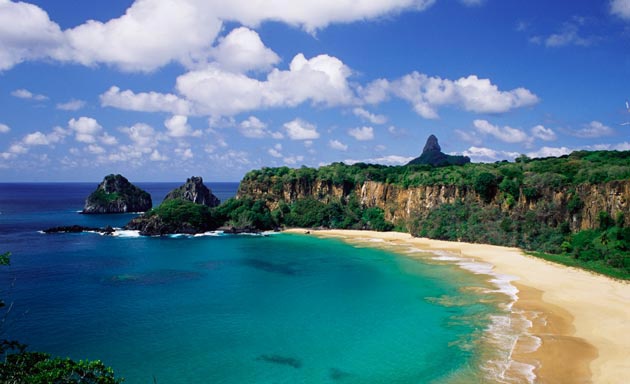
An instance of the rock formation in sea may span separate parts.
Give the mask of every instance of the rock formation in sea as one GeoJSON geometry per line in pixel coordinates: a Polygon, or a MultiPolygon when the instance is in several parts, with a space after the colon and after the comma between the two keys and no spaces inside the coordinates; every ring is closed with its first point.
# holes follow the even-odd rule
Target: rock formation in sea
{"type": "Polygon", "coordinates": [[[202,177],[194,176],[186,180],[184,184],[168,193],[164,200],[164,201],[178,199],[192,202],[210,207],[214,207],[220,205],[220,200],[213,194],[211,190],[204,185],[202,177]]]}
{"type": "Polygon", "coordinates": [[[437,137],[434,135],[430,135],[427,140],[422,153],[421,156],[410,161],[407,165],[412,165],[416,164],[423,165],[441,166],[452,165],[461,165],[470,163],[470,158],[466,156],[456,156],[444,154],[441,150],[437,137]]]}
{"type": "Polygon", "coordinates": [[[87,214],[103,214],[114,213],[143,212],[152,208],[152,200],[150,194],[143,190],[132,184],[124,177],[118,174],[110,174],[99,184],[95,191],[90,194],[87,198],[82,213],[87,214]]]}
{"type": "Polygon", "coordinates": [[[126,225],[126,229],[139,230],[141,235],[156,236],[175,233],[186,234],[202,233],[207,231],[216,229],[219,225],[214,218],[210,209],[219,205],[220,201],[203,183],[203,178],[194,176],[186,180],[184,184],[168,193],[161,205],[141,216],[134,218],[126,225]]]}

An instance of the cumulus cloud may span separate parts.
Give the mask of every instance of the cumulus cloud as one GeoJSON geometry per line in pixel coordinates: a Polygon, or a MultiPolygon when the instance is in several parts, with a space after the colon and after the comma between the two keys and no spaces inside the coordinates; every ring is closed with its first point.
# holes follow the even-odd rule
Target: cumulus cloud
{"type": "Polygon", "coordinates": [[[9,69],[15,65],[28,60],[36,60],[52,56],[56,49],[63,44],[64,36],[59,26],[51,21],[47,13],[37,6],[23,2],[14,2],[6,0],[0,0],[0,42],[0,71],[9,69]]]}
{"type": "Polygon", "coordinates": [[[315,125],[298,118],[284,124],[283,126],[291,140],[310,140],[319,138],[320,134],[318,133],[315,125]]]}
{"type": "Polygon", "coordinates": [[[156,149],[155,148],[149,157],[150,161],[161,162],[169,160],[168,156],[164,155],[161,153],[156,149]]]}
{"type": "Polygon", "coordinates": [[[283,156],[281,152],[282,150],[282,145],[279,143],[272,148],[268,149],[268,154],[276,158],[282,158],[283,156]]]}
{"type": "Polygon", "coordinates": [[[12,144],[6,152],[0,153],[0,157],[6,160],[14,158],[19,155],[28,153],[29,147],[38,146],[52,146],[63,141],[63,139],[71,132],[60,127],[54,127],[50,133],[45,133],[38,131],[25,135],[21,140],[12,144]]]}
{"type": "Polygon", "coordinates": [[[336,150],[345,151],[348,149],[348,145],[344,144],[338,140],[334,139],[335,140],[329,140],[329,144],[328,142],[329,147],[336,150]]]}
{"type": "Polygon", "coordinates": [[[476,130],[483,135],[490,135],[501,141],[508,143],[524,143],[531,142],[531,138],[528,134],[521,130],[507,126],[501,127],[492,124],[485,120],[475,120],[473,124],[476,130]]]}
{"type": "Polygon", "coordinates": [[[26,89],[17,89],[13,91],[12,90],[11,95],[17,98],[39,101],[44,101],[48,99],[48,97],[44,95],[40,94],[34,94],[28,90],[26,89]]]}
{"type": "MultiPolygon", "coordinates": [[[[300,27],[312,33],[333,23],[344,23],[375,18],[390,14],[409,10],[421,11],[432,5],[436,0],[335,1],[337,0],[253,2],[246,0],[179,0],[138,0],[132,3],[123,15],[105,22],[90,20],[82,24],[64,31],[40,7],[25,3],[0,0],[0,41],[4,41],[0,53],[0,70],[7,69],[25,60],[50,59],[79,63],[85,65],[108,64],[129,71],[152,71],[172,62],[179,62],[187,66],[206,61],[212,54],[212,45],[221,30],[224,21],[235,21],[248,26],[256,26],[265,21],[277,21],[300,27]]],[[[274,59],[271,55],[267,55],[266,62],[274,59]]],[[[243,44],[245,48],[251,48],[252,44],[243,44]]],[[[240,39],[238,48],[243,45],[240,39]]]]}
{"type": "Polygon", "coordinates": [[[581,138],[594,138],[612,135],[615,131],[611,128],[598,121],[593,121],[578,130],[570,131],[571,135],[581,138]]]}
{"type": "Polygon", "coordinates": [[[353,137],[357,140],[362,141],[366,141],[371,140],[374,138],[374,134],[373,129],[372,127],[362,126],[364,127],[359,127],[353,128],[348,131],[348,134],[353,137]]]}
{"type": "Polygon", "coordinates": [[[254,116],[249,116],[248,118],[240,123],[238,127],[239,132],[245,137],[252,138],[263,138],[269,135],[267,129],[267,125],[254,116]]]}
{"type": "Polygon", "coordinates": [[[520,154],[516,152],[499,151],[488,148],[483,147],[479,147],[473,146],[466,150],[462,154],[471,158],[471,161],[476,162],[493,162],[499,160],[513,159],[519,156],[520,154]]]}
{"type": "Polygon", "coordinates": [[[184,100],[173,94],[165,94],[154,92],[149,92],[135,93],[130,90],[121,91],[118,86],[113,86],[100,96],[101,105],[105,107],[114,107],[119,109],[146,112],[167,112],[178,115],[189,115],[191,112],[191,107],[188,101],[184,100]]]}
{"type": "Polygon", "coordinates": [[[120,128],[120,131],[126,134],[128,137],[134,144],[137,147],[143,152],[151,152],[154,147],[158,144],[159,137],[157,133],[154,128],[147,124],[143,123],[138,123],[128,127],[124,127],[120,128]]]}
{"type": "Polygon", "coordinates": [[[175,153],[179,156],[181,160],[188,160],[193,158],[195,156],[194,155],[191,148],[176,148],[175,151],[175,153]]]}
{"type": "Polygon", "coordinates": [[[56,108],[60,110],[72,111],[76,111],[81,109],[85,106],[86,102],[82,100],[80,100],[72,99],[67,102],[63,103],[57,103],[56,108]]]}
{"type": "Polygon", "coordinates": [[[557,136],[553,130],[549,128],[545,128],[545,127],[541,125],[537,125],[531,129],[531,134],[532,132],[533,137],[546,141],[553,141],[557,139],[557,136]]]}
{"type": "Polygon", "coordinates": [[[531,158],[557,157],[565,155],[570,154],[573,150],[566,147],[543,147],[535,151],[527,153],[527,156],[531,158]]]}
{"type": "Polygon", "coordinates": [[[417,72],[413,72],[394,81],[379,79],[360,89],[364,101],[370,103],[378,103],[387,99],[389,95],[393,95],[411,103],[416,113],[427,119],[434,119],[439,117],[437,109],[441,106],[448,105],[455,105],[465,110],[477,113],[503,113],[516,108],[530,106],[539,102],[538,97],[530,91],[524,88],[518,88],[508,91],[502,91],[488,79],[481,79],[474,75],[463,77],[455,81],[438,77],[433,77],[417,72]]]}
{"type": "Polygon", "coordinates": [[[181,115],[175,115],[165,121],[164,124],[167,129],[167,135],[171,137],[177,138],[190,137],[200,137],[203,133],[199,130],[193,130],[189,124],[187,116],[181,115]]]}
{"type": "Polygon", "coordinates": [[[280,61],[279,56],[264,45],[257,32],[245,27],[241,27],[233,30],[226,36],[220,39],[218,45],[212,51],[212,56],[220,66],[222,68],[230,71],[245,72],[252,70],[264,70],[269,69],[280,61]]]}
{"type": "Polygon", "coordinates": [[[102,131],[102,127],[95,119],[87,117],[81,117],[77,119],[72,118],[68,123],[70,129],[75,132],[75,139],[80,142],[87,143],[95,143],[97,139],[97,135],[102,131]]]}
{"type": "Polygon", "coordinates": [[[5,124],[1,124],[0,122],[0,133],[8,133],[10,131],[10,127],[7,125],[5,124]]]}
{"type": "Polygon", "coordinates": [[[617,16],[625,20],[630,20],[630,0],[611,0],[610,5],[610,10],[612,14],[617,16]]]}
{"type": "Polygon", "coordinates": [[[359,117],[373,124],[384,124],[387,122],[387,118],[383,115],[374,114],[360,107],[358,107],[353,109],[353,111],[354,115],[359,117]]]}
{"type": "Polygon", "coordinates": [[[351,73],[350,69],[337,58],[326,55],[320,55],[307,60],[303,54],[299,54],[294,57],[289,66],[289,70],[273,69],[263,81],[238,73],[228,72],[215,65],[211,65],[203,69],[189,72],[177,78],[176,88],[184,98],[193,103],[197,113],[212,115],[232,115],[261,108],[295,106],[310,100],[313,104],[329,106],[350,104],[355,99],[347,80],[351,73]]]}

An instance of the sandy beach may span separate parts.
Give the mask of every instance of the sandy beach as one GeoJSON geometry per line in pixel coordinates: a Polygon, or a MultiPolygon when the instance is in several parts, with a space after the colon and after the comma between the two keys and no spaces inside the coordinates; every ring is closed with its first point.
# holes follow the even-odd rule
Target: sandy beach
{"type": "MultiPolygon", "coordinates": [[[[524,254],[521,250],[514,248],[416,238],[404,233],[343,230],[318,230],[309,232],[314,236],[342,238],[352,243],[377,246],[373,239],[380,239],[393,246],[415,247],[419,249],[447,251],[461,257],[492,264],[494,274],[511,276],[512,283],[518,290],[518,300],[513,304],[512,312],[526,313],[531,325],[526,332],[540,341],[538,348],[531,348],[525,338],[518,340],[512,356],[513,360],[534,366],[535,382],[554,383],[627,383],[630,376],[630,283],[615,280],[585,271],[556,264],[524,254]]],[[[287,232],[304,234],[305,230],[295,229],[287,232]]]]}

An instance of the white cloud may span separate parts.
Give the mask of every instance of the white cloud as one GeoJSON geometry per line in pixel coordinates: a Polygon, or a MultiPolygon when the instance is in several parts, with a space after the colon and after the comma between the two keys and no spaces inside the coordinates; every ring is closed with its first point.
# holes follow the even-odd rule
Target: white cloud
{"type": "Polygon", "coordinates": [[[105,149],[102,147],[98,145],[94,144],[89,144],[86,148],[85,147],[86,151],[92,154],[101,154],[105,153],[105,149]]]}
{"type": "Polygon", "coordinates": [[[0,133],[8,133],[10,131],[10,127],[8,125],[0,123],[0,133]]]}
{"type": "Polygon", "coordinates": [[[566,147],[542,147],[536,151],[527,153],[527,156],[531,158],[557,157],[565,155],[570,154],[573,150],[566,147]]]}
{"type": "Polygon", "coordinates": [[[165,121],[164,124],[167,129],[167,135],[171,137],[177,138],[188,137],[200,137],[203,133],[199,130],[193,130],[189,124],[187,116],[181,115],[175,115],[165,121]]]}
{"type": "Polygon", "coordinates": [[[14,2],[6,0],[0,0],[0,42],[0,71],[9,69],[15,65],[28,60],[42,59],[51,56],[56,47],[60,46],[64,39],[61,30],[57,24],[51,21],[47,13],[37,6],[23,2],[14,2]]]}
{"type": "Polygon", "coordinates": [[[336,140],[329,140],[329,144],[328,142],[329,147],[336,150],[345,151],[348,149],[348,145],[344,144],[341,142],[335,139],[336,140]]]}
{"type": "Polygon", "coordinates": [[[155,130],[150,125],[143,123],[137,123],[130,127],[124,127],[120,128],[120,131],[126,134],[129,138],[140,151],[148,153],[152,151],[150,150],[157,145],[159,138],[155,130]]]}
{"type": "Polygon", "coordinates": [[[360,141],[366,141],[374,139],[374,134],[373,129],[372,127],[362,126],[364,127],[359,127],[350,129],[348,132],[349,135],[360,141]]]}
{"type": "Polygon", "coordinates": [[[611,13],[621,18],[626,20],[630,20],[630,0],[611,0],[610,5],[610,9],[611,13]]]}
{"type": "Polygon", "coordinates": [[[316,126],[312,124],[298,118],[286,123],[282,126],[286,129],[287,134],[291,140],[306,140],[317,139],[320,135],[317,131],[316,126]]]}
{"type": "Polygon", "coordinates": [[[552,34],[546,37],[540,36],[536,36],[529,41],[539,44],[543,42],[545,46],[554,48],[568,46],[572,45],[577,46],[589,46],[596,42],[598,38],[592,37],[584,37],[580,35],[579,26],[575,23],[567,22],[569,23],[564,23],[560,32],[552,34]]]}
{"type": "Polygon", "coordinates": [[[149,92],[135,93],[130,90],[121,91],[119,87],[113,86],[100,96],[101,105],[105,107],[107,106],[125,110],[148,112],[160,112],[158,111],[168,112],[177,115],[189,115],[191,112],[191,107],[188,101],[184,100],[177,96],[172,94],[165,94],[154,92],[149,92]]]}
{"type": "Polygon", "coordinates": [[[269,69],[280,61],[278,55],[264,45],[257,32],[244,27],[233,29],[226,37],[220,39],[218,44],[212,51],[212,56],[222,68],[230,71],[245,72],[252,70],[264,70],[269,69]]]}
{"type": "Polygon", "coordinates": [[[32,146],[37,145],[49,145],[51,142],[47,136],[41,132],[37,131],[38,132],[31,133],[26,135],[22,140],[23,144],[32,146]]]}
{"type": "Polygon", "coordinates": [[[553,130],[549,128],[545,128],[545,127],[541,125],[537,125],[531,129],[531,132],[534,137],[546,141],[553,141],[557,139],[557,136],[553,130]]]}
{"type": "Polygon", "coordinates": [[[165,155],[161,154],[156,148],[151,154],[149,158],[152,161],[166,161],[170,159],[165,155]]]}
{"type": "Polygon", "coordinates": [[[530,91],[524,88],[518,88],[508,91],[502,91],[488,79],[481,79],[474,75],[463,77],[455,81],[438,77],[433,77],[417,72],[413,72],[394,81],[379,79],[359,90],[364,100],[369,103],[376,103],[386,100],[387,95],[391,94],[411,103],[415,112],[424,118],[429,119],[438,118],[438,107],[446,105],[454,105],[469,111],[477,113],[503,113],[516,108],[534,105],[539,101],[538,97],[530,91]]]}
{"type": "Polygon", "coordinates": [[[102,131],[102,127],[95,119],[87,117],[81,117],[77,119],[72,118],[68,123],[69,128],[75,132],[75,139],[80,142],[88,143],[92,143],[96,142],[96,136],[102,131]]]}
{"type": "Polygon", "coordinates": [[[7,69],[25,60],[50,59],[87,65],[108,64],[129,71],[152,71],[172,62],[178,62],[190,66],[206,61],[211,54],[212,46],[225,21],[233,21],[249,26],[256,26],[265,21],[277,21],[300,27],[311,33],[332,23],[345,23],[376,18],[404,11],[421,11],[431,6],[436,0],[405,0],[339,1],[335,0],[252,2],[248,0],[178,0],[138,0],[133,2],[123,15],[105,22],[90,20],[73,28],[62,31],[58,25],[50,20],[47,13],[35,5],[5,0],[0,0],[0,39],[3,43],[0,53],[0,70],[7,69]]]}
{"type": "Polygon", "coordinates": [[[72,111],[76,111],[84,107],[86,103],[86,101],[73,99],[69,101],[64,103],[58,103],[55,107],[60,110],[72,111]]]}
{"type": "Polygon", "coordinates": [[[99,137],[100,142],[106,145],[116,145],[118,142],[117,138],[108,134],[109,133],[104,133],[103,135],[99,137]]]}
{"type": "Polygon", "coordinates": [[[352,159],[347,159],[343,160],[344,163],[350,165],[362,162],[362,163],[375,164],[395,165],[399,165],[406,164],[414,158],[412,157],[407,157],[396,155],[381,156],[383,157],[360,159],[362,160],[352,159]]]}
{"type": "Polygon", "coordinates": [[[531,142],[531,138],[528,134],[521,130],[507,126],[501,127],[492,124],[485,120],[475,120],[473,124],[478,132],[485,135],[490,135],[501,141],[509,143],[526,143],[531,142]]]}
{"type": "Polygon", "coordinates": [[[13,91],[12,90],[11,95],[17,98],[25,99],[29,100],[42,101],[46,100],[49,98],[47,96],[40,94],[34,94],[28,90],[24,89],[17,89],[13,91]]]}
{"type": "Polygon", "coordinates": [[[266,129],[267,125],[254,116],[249,116],[248,118],[240,123],[238,127],[239,132],[245,137],[252,138],[261,138],[265,137],[269,134],[266,129]]]}
{"type": "Polygon", "coordinates": [[[282,150],[282,144],[278,143],[276,144],[275,144],[273,148],[271,148],[267,151],[270,156],[277,158],[282,158],[283,156],[281,152],[282,150]]]}
{"type": "Polygon", "coordinates": [[[179,155],[182,160],[186,160],[191,159],[195,156],[194,155],[191,149],[192,148],[176,148],[175,151],[175,153],[179,155]]]}
{"type": "Polygon", "coordinates": [[[513,159],[519,156],[520,154],[516,152],[499,151],[488,148],[481,147],[477,147],[473,146],[466,150],[462,154],[471,158],[471,161],[476,162],[493,162],[499,160],[508,160],[513,159]]]}
{"type": "Polygon", "coordinates": [[[593,121],[586,125],[581,129],[570,132],[572,135],[581,138],[594,138],[612,135],[614,132],[614,130],[598,121],[593,121]]]}
{"type": "Polygon", "coordinates": [[[353,114],[363,119],[368,121],[373,124],[384,124],[387,122],[387,118],[383,115],[379,115],[371,113],[368,111],[360,107],[358,107],[353,109],[353,114]]]}
{"type": "Polygon", "coordinates": [[[296,156],[292,156],[284,157],[283,160],[285,164],[290,165],[295,165],[303,161],[304,160],[304,156],[300,155],[296,156]]]}
{"type": "Polygon", "coordinates": [[[313,104],[330,106],[351,104],[355,99],[347,80],[352,72],[339,59],[326,55],[320,55],[307,60],[302,53],[294,57],[289,66],[289,70],[284,71],[277,69],[272,70],[264,81],[249,77],[243,74],[225,71],[213,64],[204,69],[189,72],[177,78],[176,88],[187,100],[194,104],[196,113],[206,115],[232,115],[257,109],[275,107],[293,107],[310,100],[313,104]]]}

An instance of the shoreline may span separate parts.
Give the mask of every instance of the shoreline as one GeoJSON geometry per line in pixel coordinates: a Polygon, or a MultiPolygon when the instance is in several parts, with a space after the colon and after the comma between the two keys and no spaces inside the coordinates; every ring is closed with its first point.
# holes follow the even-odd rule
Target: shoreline
{"type": "MultiPolygon", "coordinates": [[[[624,377],[630,377],[630,292],[630,284],[574,268],[557,264],[525,254],[518,248],[444,241],[413,237],[407,233],[352,230],[322,230],[290,229],[286,233],[304,234],[308,231],[315,236],[341,239],[374,247],[380,245],[368,239],[380,239],[394,245],[406,245],[429,251],[446,251],[461,257],[493,265],[492,275],[509,275],[514,278],[510,283],[519,290],[511,311],[523,315],[530,325],[525,336],[517,340],[512,350],[512,360],[532,366],[538,381],[553,383],[567,382],[594,383],[622,383],[624,377]],[[535,347],[531,347],[533,338],[539,341],[535,347]]],[[[399,252],[408,257],[417,257],[412,254],[399,252]]]]}

